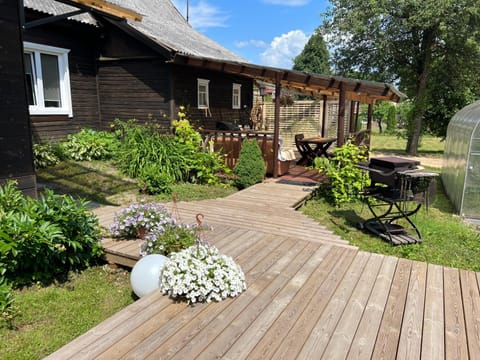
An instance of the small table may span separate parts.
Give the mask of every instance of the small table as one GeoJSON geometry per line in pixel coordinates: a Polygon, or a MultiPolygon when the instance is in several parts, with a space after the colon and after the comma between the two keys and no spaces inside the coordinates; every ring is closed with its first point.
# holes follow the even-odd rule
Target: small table
{"type": "Polygon", "coordinates": [[[305,138],[299,141],[302,143],[306,145],[306,149],[310,149],[307,151],[311,152],[312,157],[319,157],[323,156],[327,157],[328,156],[327,151],[330,146],[338,139],[336,138],[315,137],[313,138],[305,138]],[[310,145],[314,145],[316,146],[312,148],[310,145]]]}

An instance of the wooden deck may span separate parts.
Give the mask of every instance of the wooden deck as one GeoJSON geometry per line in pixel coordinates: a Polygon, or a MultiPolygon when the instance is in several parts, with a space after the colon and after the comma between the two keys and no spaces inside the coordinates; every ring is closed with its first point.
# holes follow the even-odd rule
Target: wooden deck
{"type": "MultiPolygon", "coordinates": [[[[48,359],[215,359],[395,359],[474,359],[480,357],[480,312],[479,275],[472,272],[363,252],[343,242],[320,227],[310,234],[303,226],[287,231],[293,225],[288,217],[300,215],[286,205],[278,183],[257,187],[244,194],[239,193],[227,199],[206,202],[200,212],[205,214],[207,222],[214,223],[214,230],[208,233],[208,240],[223,252],[235,258],[246,274],[248,289],[240,296],[217,303],[189,306],[182,302],[175,302],[157,291],[137,301],[49,356],[48,359]],[[247,219],[235,218],[235,211],[224,213],[231,223],[223,223],[214,216],[215,203],[225,212],[234,204],[240,209],[246,195],[255,197],[258,201],[258,211],[245,207],[243,215],[251,213],[247,219]],[[268,223],[276,228],[260,226],[271,217],[275,219],[268,223]],[[260,220],[254,219],[259,213],[268,214],[260,220]],[[268,189],[276,189],[277,196],[271,196],[268,189]]],[[[179,203],[178,210],[183,220],[196,212],[196,205],[179,203]]],[[[108,209],[102,215],[105,222],[112,210],[108,209]]],[[[304,227],[311,227],[306,219],[304,227]]]]}

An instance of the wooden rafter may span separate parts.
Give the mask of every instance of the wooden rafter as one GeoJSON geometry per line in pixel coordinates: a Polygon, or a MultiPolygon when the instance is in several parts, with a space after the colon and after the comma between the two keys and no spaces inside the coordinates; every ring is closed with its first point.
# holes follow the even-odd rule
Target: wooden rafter
{"type": "Polygon", "coordinates": [[[134,11],[108,2],[104,0],[69,0],[70,2],[86,6],[101,12],[109,14],[120,18],[133,20],[138,21],[142,21],[142,15],[141,15],[134,11]]]}

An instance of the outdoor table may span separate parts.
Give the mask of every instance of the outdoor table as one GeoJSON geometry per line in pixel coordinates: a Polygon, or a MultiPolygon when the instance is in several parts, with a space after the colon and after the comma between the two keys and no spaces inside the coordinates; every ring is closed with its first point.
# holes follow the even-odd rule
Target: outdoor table
{"type": "Polygon", "coordinates": [[[311,152],[312,158],[317,157],[325,156],[326,157],[328,156],[327,151],[330,146],[338,139],[335,138],[315,137],[313,138],[305,138],[299,141],[306,145],[306,149],[311,152]],[[310,146],[314,144],[314,147],[310,146]]]}

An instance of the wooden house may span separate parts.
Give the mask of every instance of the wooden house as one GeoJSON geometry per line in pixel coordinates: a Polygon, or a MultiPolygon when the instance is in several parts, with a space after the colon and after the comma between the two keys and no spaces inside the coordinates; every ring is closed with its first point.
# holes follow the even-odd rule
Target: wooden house
{"type": "Polygon", "coordinates": [[[141,15],[142,19],[124,19],[99,12],[91,11],[66,18],[61,16],[79,10],[68,1],[42,0],[24,0],[25,14],[24,48],[28,96],[34,141],[47,141],[61,139],[85,126],[96,128],[106,128],[116,117],[124,120],[135,118],[140,120],[155,119],[168,129],[171,120],[176,118],[179,105],[186,106],[191,120],[204,127],[215,128],[217,120],[236,123],[247,122],[253,99],[253,79],[237,74],[227,74],[221,71],[175,63],[176,57],[184,55],[200,57],[214,61],[244,62],[245,60],[193,29],[169,0],[115,0],[109,2],[135,11],[141,15]],[[39,73],[51,84],[48,91],[42,91],[39,73]],[[52,72],[51,78],[41,72],[52,72]]]}

